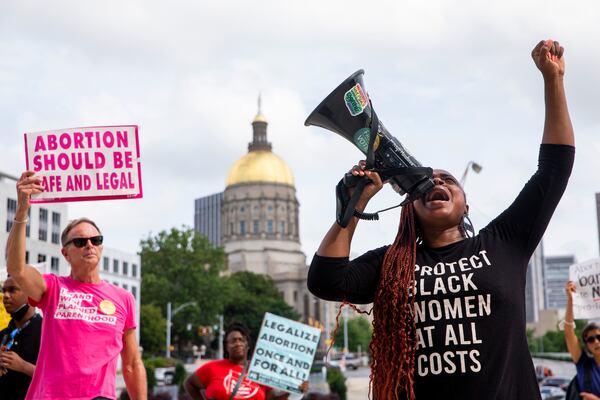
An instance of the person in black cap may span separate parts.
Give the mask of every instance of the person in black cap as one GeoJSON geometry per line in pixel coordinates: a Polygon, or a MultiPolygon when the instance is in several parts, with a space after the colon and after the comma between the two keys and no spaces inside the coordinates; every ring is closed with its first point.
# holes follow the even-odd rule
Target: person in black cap
{"type": "Polygon", "coordinates": [[[0,392],[2,400],[21,400],[25,398],[35,367],[40,347],[41,325],[42,317],[35,312],[35,308],[30,306],[27,302],[27,297],[16,282],[9,276],[5,281],[2,288],[3,296],[3,305],[11,317],[9,324],[4,330],[0,331],[1,346],[0,351],[0,392]]]}

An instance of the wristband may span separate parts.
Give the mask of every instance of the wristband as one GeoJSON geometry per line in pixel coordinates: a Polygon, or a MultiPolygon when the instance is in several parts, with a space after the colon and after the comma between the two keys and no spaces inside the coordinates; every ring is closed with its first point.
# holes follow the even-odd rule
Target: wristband
{"type": "Polygon", "coordinates": [[[559,330],[564,331],[566,325],[573,326],[571,327],[575,328],[575,323],[576,322],[572,321],[561,320],[558,324],[558,326],[559,330]]]}
{"type": "Polygon", "coordinates": [[[21,224],[23,223],[27,223],[29,220],[29,218],[27,217],[23,220],[21,220],[13,219],[13,223],[21,224]]]}

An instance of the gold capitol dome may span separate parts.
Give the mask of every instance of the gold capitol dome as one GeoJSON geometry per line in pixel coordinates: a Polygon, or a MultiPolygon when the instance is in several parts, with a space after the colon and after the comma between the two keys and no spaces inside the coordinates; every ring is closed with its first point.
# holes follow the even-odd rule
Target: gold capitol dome
{"type": "Polygon", "coordinates": [[[291,171],[285,161],[271,151],[272,145],[267,141],[266,132],[268,123],[261,111],[261,99],[259,95],[258,104],[258,112],[252,123],[253,129],[253,140],[248,146],[248,153],[234,163],[229,172],[226,182],[226,186],[244,183],[253,183],[263,182],[284,184],[294,186],[294,179],[291,171]]]}

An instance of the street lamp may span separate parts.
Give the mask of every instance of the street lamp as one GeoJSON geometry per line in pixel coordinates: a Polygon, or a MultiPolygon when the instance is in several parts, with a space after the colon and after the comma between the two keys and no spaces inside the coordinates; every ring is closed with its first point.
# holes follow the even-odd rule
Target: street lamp
{"type": "Polygon", "coordinates": [[[172,305],[170,301],[167,304],[167,309],[166,344],[166,358],[170,358],[171,352],[170,353],[171,339],[171,328],[172,324],[171,320],[173,316],[186,307],[194,305],[194,306],[198,304],[194,301],[190,301],[179,306],[172,311],[171,309],[172,305]]]}
{"type": "Polygon", "coordinates": [[[481,169],[482,171],[482,166],[479,164],[473,161],[469,161],[462,176],[460,180],[460,185],[464,188],[466,181],[466,179],[469,169],[471,169],[476,173],[480,173],[481,169]]]}

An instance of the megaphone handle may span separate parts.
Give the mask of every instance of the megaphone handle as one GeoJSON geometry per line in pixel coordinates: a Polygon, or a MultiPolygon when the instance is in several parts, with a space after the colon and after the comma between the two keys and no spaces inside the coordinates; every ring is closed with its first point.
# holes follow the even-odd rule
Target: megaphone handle
{"type": "Polygon", "coordinates": [[[355,176],[351,174],[346,174],[344,178],[344,186],[349,187],[355,186],[355,189],[350,199],[347,204],[342,217],[337,223],[343,228],[347,227],[351,219],[354,215],[356,206],[359,199],[366,185],[373,181],[365,176],[355,176]],[[349,179],[353,185],[351,186],[346,184],[346,178],[349,178],[348,175],[354,179],[349,179]]]}

